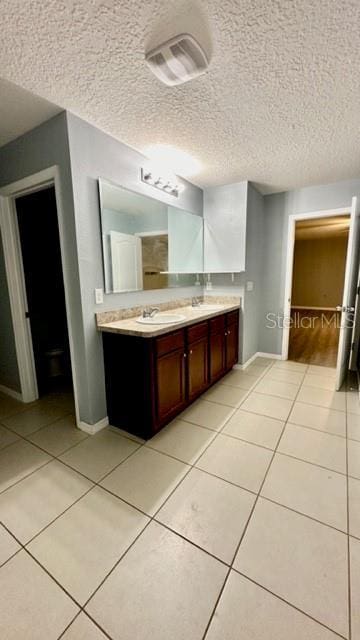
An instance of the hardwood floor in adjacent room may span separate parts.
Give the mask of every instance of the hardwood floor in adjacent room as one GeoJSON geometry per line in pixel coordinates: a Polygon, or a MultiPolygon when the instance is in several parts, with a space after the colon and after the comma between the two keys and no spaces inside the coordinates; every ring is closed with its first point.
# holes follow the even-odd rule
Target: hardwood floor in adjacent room
{"type": "Polygon", "coordinates": [[[331,367],[336,367],[339,337],[340,314],[332,311],[319,311],[300,309],[292,310],[292,326],[290,330],[288,359],[308,364],[313,364],[331,367]]]}

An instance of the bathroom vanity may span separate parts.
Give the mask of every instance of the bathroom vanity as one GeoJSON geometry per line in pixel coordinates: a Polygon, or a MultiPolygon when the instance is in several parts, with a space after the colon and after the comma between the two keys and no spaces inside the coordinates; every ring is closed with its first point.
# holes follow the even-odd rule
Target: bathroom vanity
{"type": "Polygon", "coordinates": [[[188,307],[179,309],[184,315],[184,321],[170,325],[142,325],[134,318],[111,322],[98,323],[98,328],[103,334],[107,405],[110,424],[147,440],[174,418],[233,367],[238,361],[239,304],[223,304],[218,310],[212,311],[188,307]]]}

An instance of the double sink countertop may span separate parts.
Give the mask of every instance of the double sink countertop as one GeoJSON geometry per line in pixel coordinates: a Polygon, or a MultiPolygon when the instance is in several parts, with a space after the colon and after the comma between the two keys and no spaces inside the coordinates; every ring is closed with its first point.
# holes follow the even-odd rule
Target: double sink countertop
{"type": "MultiPolygon", "coordinates": [[[[241,304],[241,298],[237,296],[228,296],[224,297],[216,296],[209,296],[201,300],[204,305],[213,305],[213,309],[191,306],[191,298],[151,305],[159,308],[159,314],[165,313],[178,314],[186,317],[183,320],[166,324],[142,324],[136,321],[142,315],[143,307],[138,307],[96,314],[97,327],[99,331],[150,338],[162,335],[193,324],[200,321],[209,319],[240,308],[241,304]]],[[[156,315],[154,319],[156,322],[156,315]]]]}

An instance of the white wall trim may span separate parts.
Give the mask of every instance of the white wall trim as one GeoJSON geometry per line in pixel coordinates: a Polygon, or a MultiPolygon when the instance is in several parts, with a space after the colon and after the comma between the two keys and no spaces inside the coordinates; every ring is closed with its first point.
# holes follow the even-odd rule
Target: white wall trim
{"type": "Polygon", "coordinates": [[[282,355],[280,354],[271,353],[263,352],[259,352],[257,353],[257,357],[259,357],[273,359],[278,360],[282,360],[282,355]]]}
{"type": "Polygon", "coordinates": [[[291,305],[291,310],[307,310],[326,311],[336,311],[336,307],[312,306],[305,305],[303,306],[299,305],[295,306],[291,305]]]}
{"type": "Polygon", "coordinates": [[[38,399],[38,393],[29,320],[25,316],[27,304],[17,225],[14,201],[11,197],[0,197],[0,224],[2,236],[5,266],[8,286],[10,304],[20,382],[22,398],[24,402],[30,402],[38,399]]]}
{"type": "Polygon", "coordinates": [[[293,264],[295,240],[295,229],[297,221],[308,219],[331,217],[342,215],[350,215],[351,210],[351,206],[344,208],[339,208],[328,210],[322,210],[303,213],[293,214],[289,216],[288,225],[288,235],[286,249],[286,267],[285,286],[284,303],[283,307],[284,311],[284,326],[282,332],[282,359],[287,360],[288,356],[289,340],[291,305],[292,284],[293,270],[293,264]]]}
{"type": "Polygon", "coordinates": [[[65,266],[65,254],[64,229],[65,223],[59,167],[55,165],[0,188],[0,227],[2,231],[7,279],[8,283],[11,309],[23,403],[38,399],[38,394],[30,326],[29,320],[25,318],[25,312],[27,308],[26,293],[17,224],[15,204],[15,198],[54,185],[59,229],[61,255],[64,284],[66,312],[69,340],[76,420],[80,422],[78,395],[77,373],[75,365],[75,343],[70,320],[70,297],[65,266]]]}
{"type": "Polygon", "coordinates": [[[272,359],[281,360],[283,355],[279,354],[270,353],[262,352],[257,352],[254,354],[244,363],[242,364],[237,364],[232,368],[239,370],[244,370],[250,366],[254,361],[255,359],[259,357],[272,359]]]}
{"type": "Polygon", "coordinates": [[[106,417],[102,419],[96,423],[92,425],[82,421],[79,421],[77,424],[78,428],[83,431],[91,435],[93,435],[97,433],[105,428],[109,425],[109,420],[107,416],[106,417]]]}
{"type": "Polygon", "coordinates": [[[9,396],[21,402],[24,402],[23,398],[21,393],[10,388],[4,385],[0,385],[0,392],[9,396]]]}

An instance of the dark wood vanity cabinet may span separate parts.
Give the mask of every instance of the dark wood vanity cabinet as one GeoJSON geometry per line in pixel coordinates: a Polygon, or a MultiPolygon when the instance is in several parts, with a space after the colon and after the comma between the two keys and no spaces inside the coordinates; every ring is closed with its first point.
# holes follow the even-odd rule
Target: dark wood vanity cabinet
{"type": "Polygon", "coordinates": [[[191,402],[199,395],[209,387],[209,349],[208,326],[208,322],[203,322],[187,328],[187,349],[185,353],[185,357],[187,366],[187,388],[188,400],[191,402]]]}
{"type": "Polygon", "coordinates": [[[185,338],[183,330],[157,339],[155,343],[154,374],[154,380],[156,416],[156,424],[161,425],[169,420],[175,415],[182,411],[186,404],[186,365],[185,338]]]}
{"type": "Polygon", "coordinates": [[[149,338],[103,332],[107,403],[109,420],[111,424],[143,438],[148,439],[175,417],[187,406],[236,364],[238,357],[239,312],[236,310],[205,321],[198,322],[183,329],[172,331],[158,337],[149,338]]]}
{"type": "Polygon", "coordinates": [[[227,314],[227,320],[225,333],[226,345],[225,349],[226,355],[226,362],[225,366],[227,371],[233,367],[238,361],[238,350],[239,328],[239,316],[237,311],[227,314]]]}
{"type": "Polygon", "coordinates": [[[210,382],[213,383],[217,381],[221,376],[223,376],[226,370],[226,316],[222,315],[210,320],[209,324],[210,342],[210,382]]]}

